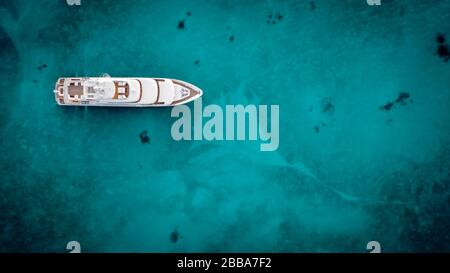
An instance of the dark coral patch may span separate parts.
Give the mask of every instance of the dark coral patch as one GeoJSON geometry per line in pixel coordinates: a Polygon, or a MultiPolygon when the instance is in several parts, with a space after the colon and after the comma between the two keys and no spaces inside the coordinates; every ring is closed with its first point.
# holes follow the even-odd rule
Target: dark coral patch
{"type": "Polygon", "coordinates": [[[444,59],[445,63],[446,61],[447,63],[450,58],[450,51],[448,47],[448,45],[440,45],[438,48],[437,53],[440,58],[444,59]]]}
{"type": "Polygon", "coordinates": [[[148,136],[148,132],[149,131],[145,130],[143,131],[139,134],[139,137],[142,144],[149,144],[150,142],[150,137],[148,136]]]}
{"type": "Polygon", "coordinates": [[[436,39],[438,46],[436,53],[438,56],[444,60],[444,62],[448,62],[450,59],[450,51],[448,45],[447,43],[446,45],[446,39],[444,34],[440,33],[438,33],[436,39]]]}
{"type": "Polygon", "coordinates": [[[396,100],[396,103],[403,105],[405,105],[409,102],[407,101],[410,97],[410,94],[406,92],[401,92],[396,100]]]}
{"type": "Polygon", "coordinates": [[[177,243],[180,238],[180,235],[177,229],[175,229],[171,232],[170,237],[170,242],[175,244],[176,243],[177,243]]]}
{"type": "Polygon", "coordinates": [[[328,97],[322,100],[322,112],[325,113],[331,114],[333,113],[335,108],[332,102],[332,98],[328,97]]]}
{"type": "Polygon", "coordinates": [[[396,100],[393,102],[389,102],[379,108],[380,110],[385,111],[389,111],[397,104],[402,106],[406,106],[408,103],[412,103],[413,101],[409,98],[411,98],[411,95],[407,92],[401,92],[398,96],[396,100]]]}
{"type": "Polygon", "coordinates": [[[184,19],[180,21],[179,22],[177,28],[181,30],[185,29],[185,20],[184,19]]]}
{"type": "Polygon", "coordinates": [[[277,22],[281,22],[283,20],[283,16],[279,13],[273,14],[274,13],[270,13],[267,17],[267,21],[266,19],[267,24],[276,24],[277,22]]]}
{"type": "Polygon", "coordinates": [[[389,111],[393,108],[394,104],[393,102],[388,102],[390,103],[387,103],[383,106],[380,107],[380,110],[387,111],[389,111]]]}
{"type": "Polygon", "coordinates": [[[439,33],[438,32],[437,37],[436,39],[439,44],[444,44],[446,40],[445,37],[445,35],[441,33],[439,33]]]}

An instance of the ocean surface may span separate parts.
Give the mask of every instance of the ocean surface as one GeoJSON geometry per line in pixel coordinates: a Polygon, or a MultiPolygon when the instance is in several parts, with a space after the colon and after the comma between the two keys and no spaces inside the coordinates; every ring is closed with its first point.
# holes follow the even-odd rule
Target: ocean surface
{"type": "Polygon", "coordinates": [[[63,0],[0,0],[0,252],[66,252],[67,241],[78,241],[85,252],[365,252],[368,241],[379,241],[383,252],[450,252],[450,52],[450,0],[382,0],[382,6],[368,6],[365,0],[257,0],[176,1],[172,0],[81,0],[81,6],[70,6],[63,0]],[[108,108],[60,107],[54,101],[53,89],[57,77],[101,76],[104,72],[114,76],[164,77],[181,79],[203,88],[203,105],[279,105],[280,145],[275,152],[260,152],[260,141],[175,141],[171,135],[171,108],[108,108]],[[150,141],[141,141],[140,135],[146,131],[150,141]]]}

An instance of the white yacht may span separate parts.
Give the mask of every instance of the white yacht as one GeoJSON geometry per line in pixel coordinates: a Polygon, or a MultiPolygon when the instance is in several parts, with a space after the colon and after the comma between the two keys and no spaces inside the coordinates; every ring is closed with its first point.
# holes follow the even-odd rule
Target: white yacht
{"type": "Polygon", "coordinates": [[[123,78],[117,77],[111,77],[107,75],[103,77],[71,78],[59,78],[55,86],[54,92],[56,101],[59,105],[78,106],[82,105],[87,106],[105,106],[128,107],[150,107],[173,106],[187,103],[196,99],[202,96],[203,91],[197,87],[189,83],[174,79],[156,78],[133,78],[127,77],[123,78]]]}

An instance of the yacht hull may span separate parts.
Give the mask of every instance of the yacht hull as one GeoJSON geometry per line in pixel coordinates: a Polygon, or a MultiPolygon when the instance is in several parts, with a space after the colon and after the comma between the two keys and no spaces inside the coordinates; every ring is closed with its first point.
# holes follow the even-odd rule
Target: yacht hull
{"type": "Polygon", "coordinates": [[[156,78],[108,77],[63,78],[59,78],[55,85],[54,93],[57,104],[64,106],[83,106],[106,107],[169,107],[188,103],[202,96],[204,92],[195,85],[176,79],[156,78]]]}

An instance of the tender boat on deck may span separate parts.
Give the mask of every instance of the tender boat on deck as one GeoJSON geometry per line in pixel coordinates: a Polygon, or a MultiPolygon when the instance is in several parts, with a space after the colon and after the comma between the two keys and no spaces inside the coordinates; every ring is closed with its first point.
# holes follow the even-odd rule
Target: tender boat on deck
{"type": "Polygon", "coordinates": [[[123,78],[107,76],[103,77],[71,78],[59,78],[56,84],[54,92],[56,101],[59,105],[76,106],[82,105],[87,106],[140,107],[151,107],[174,106],[187,103],[196,99],[202,96],[203,91],[197,87],[189,83],[174,79],[154,78],[123,78]]]}

